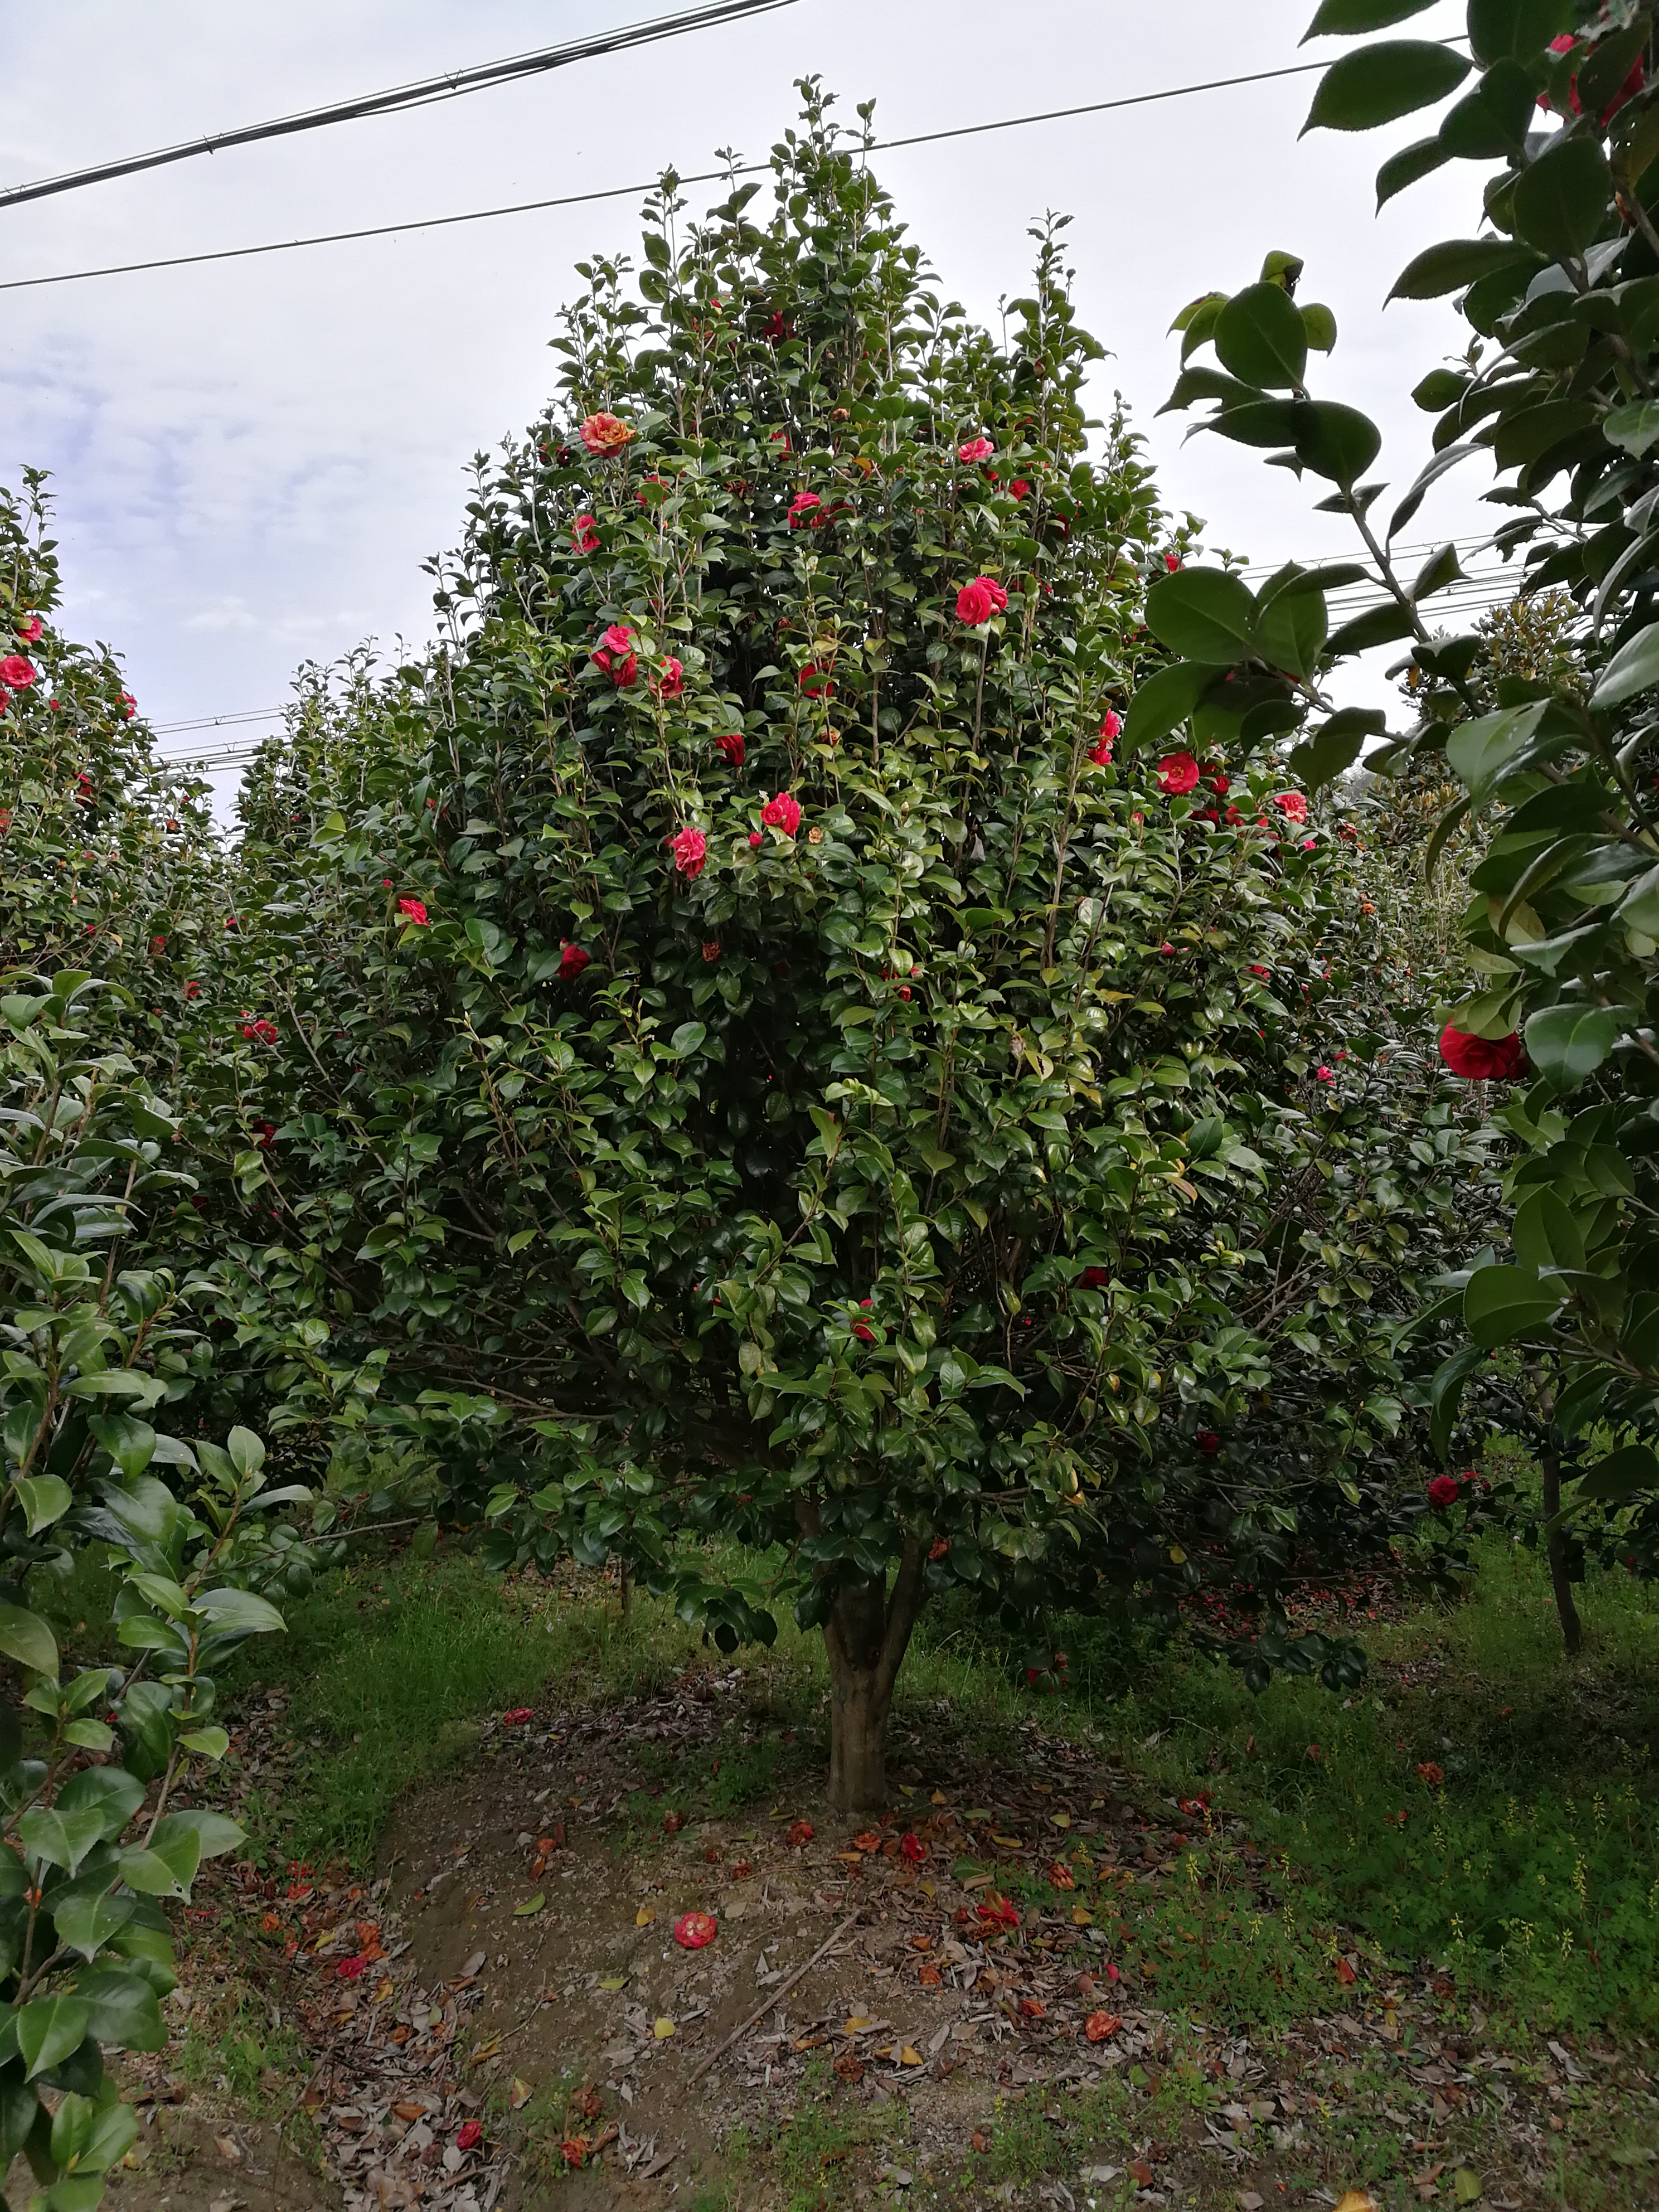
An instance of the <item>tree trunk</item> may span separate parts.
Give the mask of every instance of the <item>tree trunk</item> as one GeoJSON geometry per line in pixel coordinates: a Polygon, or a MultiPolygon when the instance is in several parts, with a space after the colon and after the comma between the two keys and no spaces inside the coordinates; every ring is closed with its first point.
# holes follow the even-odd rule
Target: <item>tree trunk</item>
{"type": "Polygon", "coordinates": [[[831,1746],[830,1798],[836,1810],[848,1814],[882,1808],[886,1804],[885,1733],[896,1680],[925,1597],[922,1546],[908,1546],[890,1595],[882,1579],[842,1586],[823,1629],[830,1680],[831,1746]]]}
{"type": "MultiPolygon", "coordinates": [[[[1582,1630],[1568,1573],[1567,1542],[1563,1529],[1553,1528],[1547,1540],[1547,1555],[1554,1597],[1567,1654],[1575,1656],[1581,1648],[1582,1630]]],[[[1559,1455],[1546,1451],[1541,1457],[1543,1510],[1547,1520],[1552,1519],[1560,1511],[1560,1462],[1559,1455]]]]}

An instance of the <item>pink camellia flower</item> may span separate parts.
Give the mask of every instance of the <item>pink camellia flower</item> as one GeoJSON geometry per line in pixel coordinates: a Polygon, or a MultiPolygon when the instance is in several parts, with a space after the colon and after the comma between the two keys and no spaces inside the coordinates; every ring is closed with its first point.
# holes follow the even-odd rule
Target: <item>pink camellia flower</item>
{"type": "Polygon", "coordinates": [[[401,897],[398,902],[398,911],[411,926],[423,927],[428,925],[428,910],[424,902],[410,897],[401,897]]]}
{"type": "Polygon", "coordinates": [[[567,982],[575,981],[590,963],[591,957],[582,947],[561,940],[561,960],[557,974],[558,980],[567,982]]]}
{"type": "Polygon", "coordinates": [[[1449,1022],[1442,1031],[1438,1042],[1441,1057],[1454,1074],[1468,1080],[1506,1079],[1516,1074],[1525,1062],[1525,1051],[1518,1034],[1513,1033],[1500,1040],[1487,1040],[1461,1031],[1449,1022]]]}
{"type": "Polygon", "coordinates": [[[121,698],[126,710],[125,719],[132,719],[137,712],[137,702],[133,695],[123,692],[121,698]]]}
{"type": "Polygon", "coordinates": [[[633,647],[633,634],[629,625],[615,624],[607,630],[591,656],[592,662],[621,689],[629,685],[636,679],[637,659],[633,647]]]}
{"type": "Polygon", "coordinates": [[[706,860],[707,842],[704,832],[694,827],[685,827],[669,842],[677,870],[693,881],[702,872],[706,860]]]}
{"type": "Polygon", "coordinates": [[[26,641],[32,642],[38,641],[43,631],[43,623],[40,617],[34,613],[17,623],[17,635],[26,641]]]}
{"type": "Polygon", "coordinates": [[[1264,981],[1269,980],[1271,972],[1267,967],[1255,963],[1249,963],[1249,973],[1264,981]]]}
{"type": "Polygon", "coordinates": [[[1298,792],[1290,791],[1275,795],[1273,803],[1289,821],[1298,823],[1306,820],[1309,804],[1304,795],[1298,792]]]}
{"type": "Polygon", "coordinates": [[[661,663],[654,685],[659,698],[665,702],[679,699],[684,694],[684,684],[683,664],[676,658],[667,655],[661,663]]]}
{"type": "Polygon", "coordinates": [[[732,733],[717,739],[717,748],[734,769],[741,769],[744,764],[745,754],[745,742],[742,733],[732,733]]]}
{"type": "Polygon", "coordinates": [[[983,626],[995,614],[1006,611],[1007,593],[1005,588],[988,577],[981,576],[961,588],[957,598],[956,611],[958,620],[969,628],[983,626]]]}
{"type": "Polygon", "coordinates": [[[1159,787],[1168,796],[1182,795],[1193,791],[1199,780],[1200,772],[1198,762],[1189,751],[1179,750],[1166,757],[1160,762],[1158,776],[1159,787]]]}
{"type": "Polygon", "coordinates": [[[780,828],[785,836],[791,838],[795,836],[800,822],[802,811],[799,803],[787,792],[781,792],[762,808],[761,820],[763,825],[780,828]]]}
{"type": "Polygon", "coordinates": [[[37,672],[31,662],[21,654],[10,654],[0,659],[0,683],[15,690],[27,689],[37,681],[37,672]]]}
{"type": "Polygon", "coordinates": [[[958,449],[958,458],[961,464],[971,465],[989,460],[995,450],[993,441],[981,435],[963,444],[958,449]]]}
{"type": "Polygon", "coordinates": [[[789,526],[792,530],[807,526],[816,526],[816,520],[822,520],[823,501],[817,495],[806,490],[799,494],[792,500],[788,512],[789,526]]]}
{"type": "Polygon", "coordinates": [[[579,553],[590,554],[599,550],[601,541],[596,517],[590,512],[577,515],[572,532],[573,546],[579,553]]]}
{"type": "Polygon", "coordinates": [[[579,434],[587,453],[593,457],[607,458],[619,453],[637,436],[637,432],[611,412],[599,411],[590,416],[580,424],[579,434]]]}
{"type": "Polygon", "coordinates": [[[1328,1085],[1333,1083],[1335,1079],[1334,1070],[1327,1066],[1320,1065],[1316,1071],[1316,1079],[1322,1084],[1328,1085]]]}
{"type": "Polygon", "coordinates": [[[1431,1504],[1437,1508],[1443,1508],[1455,1502],[1459,1494],[1460,1486],[1456,1477],[1449,1474],[1436,1476],[1427,1486],[1426,1494],[1431,1504]]]}

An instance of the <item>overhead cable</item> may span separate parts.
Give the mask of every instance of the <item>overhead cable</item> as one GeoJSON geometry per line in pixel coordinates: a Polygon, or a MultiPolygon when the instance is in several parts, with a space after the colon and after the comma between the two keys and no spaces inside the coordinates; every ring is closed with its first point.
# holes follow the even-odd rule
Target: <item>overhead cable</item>
{"type": "Polygon", "coordinates": [[[196,138],[169,147],[0,190],[0,208],[40,199],[192,158],[344,122],[398,112],[727,22],[740,21],[795,4],[797,0],[715,0],[715,3],[468,69],[256,125],[196,138]]]}

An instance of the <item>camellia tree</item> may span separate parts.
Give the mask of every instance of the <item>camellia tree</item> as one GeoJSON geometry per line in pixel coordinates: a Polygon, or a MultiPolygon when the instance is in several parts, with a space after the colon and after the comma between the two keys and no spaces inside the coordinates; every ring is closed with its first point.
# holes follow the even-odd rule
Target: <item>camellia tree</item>
{"type": "MultiPolygon", "coordinates": [[[[1431,1323],[1467,1334],[1433,1385],[1434,1431],[1443,1450],[1473,1377],[1492,1406],[1488,1361],[1498,1348],[1526,1396],[1545,1474],[1546,1535],[1563,1596],[1567,1522],[1646,1575],[1659,1571],[1659,1243],[1655,1235],[1659,1144],[1659,627],[1654,601],[1659,578],[1659,124],[1652,10],[1631,0],[1470,0],[1467,54],[1439,42],[1393,38],[1347,53],[1322,79],[1309,125],[1356,131],[1437,106],[1436,126],[1383,161],[1379,202],[1451,161],[1474,161],[1486,172],[1471,236],[1426,246],[1397,278],[1395,298],[1455,298],[1470,333],[1465,356],[1427,373],[1413,396],[1435,419],[1430,460],[1389,510],[1374,471],[1382,440],[1366,416],[1309,390],[1308,327],[1293,298],[1297,265],[1277,256],[1256,285],[1197,301],[1181,316],[1185,365],[1173,404],[1211,406],[1206,424],[1334,487],[1323,504],[1352,519],[1378,604],[1330,636],[1311,629],[1299,663],[1270,631],[1267,599],[1213,572],[1159,586],[1171,615],[1160,632],[1186,659],[1158,684],[1208,700],[1257,684],[1311,781],[1340,774],[1372,733],[1363,714],[1326,712],[1322,684],[1346,653],[1407,641],[1424,711],[1415,729],[1371,754],[1379,770],[1419,774],[1438,762],[1458,792],[1429,848],[1429,867],[1460,830],[1477,848],[1463,933],[1477,988],[1445,1010],[1440,1050],[1458,1077],[1509,1087],[1495,1119],[1511,1147],[1504,1241],[1451,1280],[1431,1323]],[[1433,598],[1459,574],[1451,545],[1407,575],[1391,550],[1441,474],[1475,455],[1496,466],[1497,549],[1524,556],[1524,593],[1566,592],[1575,605],[1570,647],[1484,686],[1481,638],[1435,630],[1433,598]]],[[[1419,13],[1428,0],[1325,0],[1312,29],[1355,36],[1419,13]]]]}
{"type": "MultiPolygon", "coordinates": [[[[728,1649],[773,1635],[780,1603],[823,1632],[831,1680],[831,1796],[848,1808],[882,1801],[885,1723],[900,1663],[929,1593],[966,1586],[1030,1633],[1035,1675],[1055,1665],[1044,1609],[1109,1586],[1172,1603],[1214,1580],[1271,1600],[1305,1514],[1386,1516],[1370,1474],[1403,1415],[1389,1328],[1412,1262],[1453,1258],[1464,1123],[1419,1072],[1376,1103],[1377,1007],[1351,1006],[1352,1066],[1327,972],[1336,947],[1363,933],[1352,830],[1317,823],[1255,731],[1187,700],[1192,737],[1126,757],[1124,727],[1170,680],[1142,611],[1182,580],[1182,558],[1124,424],[1087,420],[1083,381],[1100,349],[1075,325],[1056,225],[1038,230],[1036,281],[999,343],[938,295],[866,165],[809,86],[806,126],[776,151],[777,210],[757,225],[747,186],[688,226],[670,178],[650,208],[635,300],[623,262],[593,261],[562,339],[564,401],[477,478],[465,549],[439,571],[446,639],[423,665],[317,685],[246,788],[238,930],[185,1024],[189,1140],[210,1200],[197,1234],[233,1275],[223,1304],[251,1357],[275,1359],[288,1435],[413,1437],[487,1507],[493,1559],[614,1558],[728,1649]]],[[[1257,1636],[1249,1658],[1352,1675],[1351,1652],[1257,1636]]],[[[1295,577],[1276,618],[1294,658],[1322,598],[1295,577]]]]}

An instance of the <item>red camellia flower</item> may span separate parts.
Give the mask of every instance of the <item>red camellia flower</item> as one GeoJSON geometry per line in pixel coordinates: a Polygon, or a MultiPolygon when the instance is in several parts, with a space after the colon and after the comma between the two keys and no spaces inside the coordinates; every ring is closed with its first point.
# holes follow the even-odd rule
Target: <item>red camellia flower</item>
{"type": "Polygon", "coordinates": [[[1306,820],[1308,810],[1308,803],[1305,796],[1298,792],[1291,791],[1277,794],[1273,802],[1289,821],[1298,823],[1306,820]]]}
{"type": "Polygon", "coordinates": [[[592,513],[582,513],[576,517],[572,533],[573,546],[579,553],[590,554],[599,550],[601,541],[596,518],[592,513]]]}
{"type": "Polygon", "coordinates": [[[616,624],[609,629],[591,656],[592,662],[620,688],[631,684],[636,679],[637,659],[633,648],[633,634],[628,625],[616,624]]]}
{"type": "Polygon", "coordinates": [[[815,518],[821,520],[822,501],[817,494],[807,491],[798,494],[792,501],[788,511],[788,525],[792,530],[807,526],[816,526],[815,518]]]}
{"type": "Polygon", "coordinates": [[[758,831],[754,831],[750,834],[748,842],[751,848],[759,848],[764,842],[762,833],[758,831]]]}
{"type": "Polygon", "coordinates": [[[37,672],[30,661],[21,654],[10,654],[0,659],[0,682],[13,690],[26,689],[37,682],[37,672]]]}
{"type": "Polygon", "coordinates": [[[1264,981],[1270,979],[1271,971],[1267,967],[1254,963],[1249,963],[1249,973],[1264,981]]]}
{"type": "Polygon", "coordinates": [[[1097,1266],[1092,1266],[1085,1269],[1079,1279],[1081,1285],[1091,1289],[1101,1289],[1106,1286],[1109,1280],[1109,1272],[1106,1268],[1097,1266]]]}
{"type": "Polygon", "coordinates": [[[794,838],[803,814],[799,804],[787,792],[780,792],[763,807],[761,816],[763,825],[780,828],[787,837],[794,838]]]}
{"type": "Polygon", "coordinates": [[[580,427],[579,434],[587,453],[594,457],[607,458],[620,453],[638,434],[613,414],[599,411],[586,418],[580,427]]]}
{"type": "Polygon", "coordinates": [[[835,696],[836,685],[830,670],[814,662],[809,662],[803,666],[798,677],[798,686],[809,698],[827,698],[835,696]]]}
{"type": "Polygon", "coordinates": [[[1174,573],[1179,569],[1182,564],[1179,556],[1173,552],[1169,552],[1164,556],[1165,568],[1168,572],[1174,573]]]}
{"type": "Polygon", "coordinates": [[[1197,1431],[1195,1437],[1196,1446],[1205,1456],[1214,1456],[1219,1450],[1221,1439],[1216,1432],[1205,1429],[1197,1431]]]}
{"type": "Polygon", "coordinates": [[[1225,797],[1231,789],[1231,779],[1223,773],[1217,772],[1207,778],[1210,787],[1218,797],[1225,797]]]}
{"type": "Polygon", "coordinates": [[[992,579],[981,576],[960,589],[956,604],[957,618],[966,626],[972,628],[983,626],[994,614],[1006,611],[1007,592],[992,579]]]}
{"type": "Polygon", "coordinates": [[[454,2139],[456,2148],[464,2152],[476,2148],[483,2138],[482,2124],[476,2120],[468,2120],[459,2128],[454,2139]]]}
{"type": "Polygon", "coordinates": [[[411,926],[423,927],[428,925],[428,910],[423,902],[414,897],[400,897],[398,902],[398,911],[411,926]]]}
{"type": "Polygon", "coordinates": [[[683,1948],[695,1950],[705,1948],[714,1941],[718,1932],[717,1922],[713,1916],[702,1911],[692,1911],[683,1916],[676,1923],[672,1932],[675,1942],[683,1948]]]}
{"type": "Polygon", "coordinates": [[[677,870],[693,881],[702,872],[706,860],[707,842],[704,833],[694,827],[683,828],[670,842],[677,870]]]}
{"type": "Polygon", "coordinates": [[[126,710],[125,719],[132,719],[137,713],[137,702],[133,696],[125,692],[120,696],[126,710]]]}
{"type": "Polygon", "coordinates": [[[1316,1079],[1322,1084],[1331,1084],[1335,1080],[1334,1072],[1330,1067],[1322,1065],[1316,1069],[1316,1079]]]}
{"type": "Polygon", "coordinates": [[[717,739],[717,747],[734,769],[741,769],[744,764],[745,754],[744,737],[740,733],[732,733],[717,739]]]}
{"type": "Polygon", "coordinates": [[[185,985],[185,994],[187,999],[194,999],[199,995],[201,985],[198,980],[192,979],[186,981],[185,985]]]}
{"type": "Polygon", "coordinates": [[[1189,751],[1180,750],[1165,757],[1159,763],[1158,779],[1160,788],[1168,795],[1182,795],[1193,791],[1199,780],[1199,763],[1189,751]]]}
{"type": "Polygon", "coordinates": [[[591,956],[579,945],[561,940],[561,960],[557,973],[557,979],[566,982],[575,981],[590,963],[591,956]]]}
{"type": "Polygon", "coordinates": [[[901,1837],[899,1845],[900,1856],[908,1863],[918,1865],[927,1858],[927,1850],[914,1832],[907,1832],[901,1837]]]}
{"type": "MultiPolygon", "coordinates": [[[[873,1331],[861,1321],[854,1324],[854,1334],[859,1340],[867,1343],[875,1341],[873,1331]]],[[[861,1309],[869,1309],[872,1302],[868,1297],[860,1301],[861,1309]]]]}
{"type": "MultiPolygon", "coordinates": [[[[1599,119],[1604,129],[1620,110],[1645,88],[1645,76],[1644,64],[1639,57],[1621,86],[1599,119]]],[[[1577,42],[1573,33],[1563,33],[1552,42],[1549,51],[1558,54],[1569,52],[1577,42]]],[[[1570,108],[1574,116],[1580,115],[1582,109],[1577,88],[1577,78],[1575,75],[1570,88],[1570,108]]],[[[1542,98],[1540,104],[1549,109],[1551,101],[1542,98]]]]}
{"type": "Polygon", "coordinates": [[[1020,1915],[1012,1903],[995,1891],[990,1891],[976,1908],[977,1917],[982,1926],[1017,1929],[1020,1926],[1020,1915]]]}
{"type": "Polygon", "coordinates": [[[1437,1508],[1443,1509],[1455,1502],[1459,1495],[1460,1486],[1456,1477],[1449,1474],[1436,1476],[1427,1486],[1426,1494],[1431,1504],[1437,1508]]]}
{"type": "Polygon", "coordinates": [[[679,699],[684,694],[684,665],[676,657],[667,656],[661,663],[654,685],[659,698],[665,702],[679,699]]]}
{"type": "Polygon", "coordinates": [[[1508,1079],[1520,1071],[1526,1056],[1519,1035],[1513,1033],[1499,1040],[1487,1040],[1461,1031],[1449,1023],[1440,1034],[1439,1050],[1443,1060],[1454,1074],[1468,1080],[1508,1079]]]}
{"type": "Polygon", "coordinates": [[[159,955],[164,952],[166,945],[166,936],[156,935],[150,941],[150,948],[153,954],[159,955]]]}
{"type": "Polygon", "coordinates": [[[26,641],[33,642],[40,639],[43,630],[43,623],[39,615],[35,614],[28,617],[17,623],[17,635],[26,641]]]}
{"type": "Polygon", "coordinates": [[[1032,488],[1029,481],[1023,478],[1015,478],[1008,485],[1009,493],[1017,502],[1022,502],[1029,497],[1032,488]]]}
{"type": "Polygon", "coordinates": [[[813,1839],[816,1832],[810,1821],[803,1819],[793,1823],[787,1832],[784,1841],[789,1848],[802,1849],[813,1839]]]}
{"type": "Polygon", "coordinates": [[[526,1707],[509,1710],[504,1712],[501,1717],[502,1724],[506,1726],[521,1726],[532,1717],[533,1709],[526,1707]]]}
{"type": "Polygon", "coordinates": [[[342,1960],[337,1967],[337,1978],[345,1980],[356,1979],[365,1972],[368,1962],[362,1956],[354,1956],[342,1960]]]}
{"type": "Polygon", "coordinates": [[[1419,1762],[1416,1770],[1419,1778],[1431,1788],[1438,1788],[1443,1785],[1445,1779],[1444,1771],[1436,1761],[1419,1762]]]}
{"type": "Polygon", "coordinates": [[[258,1130],[257,1145],[258,1149],[271,1149],[275,1145],[276,1132],[275,1125],[267,1121],[257,1125],[258,1130]]]}
{"type": "Polygon", "coordinates": [[[984,462],[991,458],[995,450],[993,441],[981,435],[962,444],[958,449],[958,459],[963,464],[971,465],[984,462]]]}
{"type": "Polygon", "coordinates": [[[781,311],[775,311],[766,325],[765,335],[768,342],[775,345],[783,343],[794,336],[794,325],[786,319],[781,311]]]}

